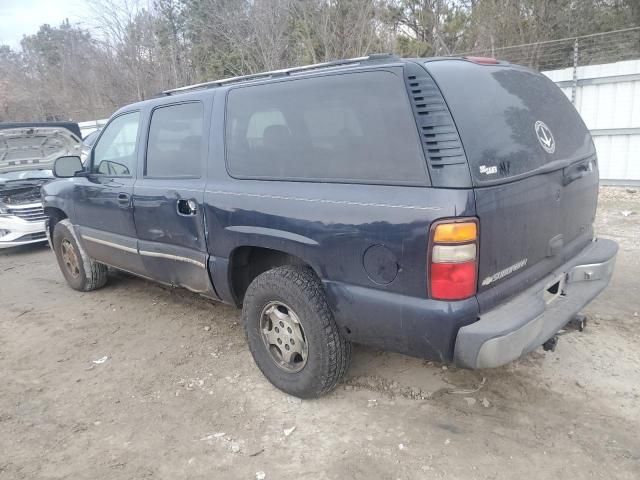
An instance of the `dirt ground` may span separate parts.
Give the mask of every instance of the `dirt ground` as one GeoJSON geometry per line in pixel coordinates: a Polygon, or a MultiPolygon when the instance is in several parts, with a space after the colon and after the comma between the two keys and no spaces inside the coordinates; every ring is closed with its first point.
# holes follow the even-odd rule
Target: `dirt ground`
{"type": "Polygon", "coordinates": [[[169,289],[123,274],[113,274],[104,290],[83,294],[68,288],[48,247],[19,248],[0,252],[0,479],[181,479],[256,479],[305,479],[593,479],[640,479],[640,192],[603,187],[597,223],[598,234],[619,241],[621,247],[612,284],[586,311],[590,318],[588,329],[563,336],[554,354],[537,351],[509,366],[487,371],[468,371],[356,346],[348,377],[333,393],[319,400],[301,401],[277,391],[260,375],[246,347],[237,309],[211,303],[186,291],[169,289]]]}

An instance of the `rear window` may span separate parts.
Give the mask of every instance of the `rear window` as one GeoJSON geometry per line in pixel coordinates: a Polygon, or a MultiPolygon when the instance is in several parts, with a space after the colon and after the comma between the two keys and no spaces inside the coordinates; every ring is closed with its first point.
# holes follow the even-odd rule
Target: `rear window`
{"type": "Polygon", "coordinates": [[[426,63],[427,69],[437,83],[450,109],[461,138],[475,184],[505,181],[515,176],[526,174],[555,161],[578,160],[594,153],[590,135],[583,122],[571,103],[558,87],[545,76],[521,67],[504,65],[493,66],[476,64],[459,60],[426,63]]]}
{"type": "Polygon", "coordinates": [[[390,72],[379,71],[338,75],[288,81],[263,85],[237,88],[230,91],[227,99],[226,133],[227,162],[230,175],[242,178],[252,178],[357,182],[425,184],[426,180],[426,167],[402,79],[390,72]]]}

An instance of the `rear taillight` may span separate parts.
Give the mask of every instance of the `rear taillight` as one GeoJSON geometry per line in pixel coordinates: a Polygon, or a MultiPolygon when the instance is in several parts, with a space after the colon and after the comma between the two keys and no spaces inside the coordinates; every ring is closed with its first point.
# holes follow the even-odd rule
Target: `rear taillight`
{"type": "Polygon", "coordinates": [[[476,293],[477,285],[478,229],[477,219],[462,219],[439,221],[434,223],[431,229],[429,248],[429,294],[431,298],[441,300],[460,300],[471,297],[476,293]]]}

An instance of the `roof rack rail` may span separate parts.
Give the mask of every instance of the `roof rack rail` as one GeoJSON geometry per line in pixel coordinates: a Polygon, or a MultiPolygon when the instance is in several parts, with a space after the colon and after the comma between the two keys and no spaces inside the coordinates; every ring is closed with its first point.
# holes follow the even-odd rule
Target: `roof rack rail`
{"type": "Polygon", "coordinates": [[[238,83],[262,79],[275,78],[281,76],[293,75],[313,70],[324,69],[356,64],[363,61],[379,60],[383,59],[396,58],[393,54],[379,53],[366,56],[340,60],[325,62],[298,67],[294,67],[247,75],[232,77],[206,82],[180,87],[163,91],[162,95],[171,95],[197,89],[205,89],[218,87],[233,83],[238,83]]]}

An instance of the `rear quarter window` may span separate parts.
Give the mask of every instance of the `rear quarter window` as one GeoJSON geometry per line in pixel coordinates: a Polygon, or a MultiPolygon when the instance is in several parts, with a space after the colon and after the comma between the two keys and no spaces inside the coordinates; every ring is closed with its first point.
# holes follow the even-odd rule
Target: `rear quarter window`
{"type": "Polygon", "coordinates": [[[386,71],[334,75],[286,81],[262,85],[241,87],[230,90],[227,98],[226,135],[227,165],[230,175],[241,178],[330,181],[362,183],[387,183],[424,184],[427,180],[425,163],[403,81],[393,73],[386,71]]]}

